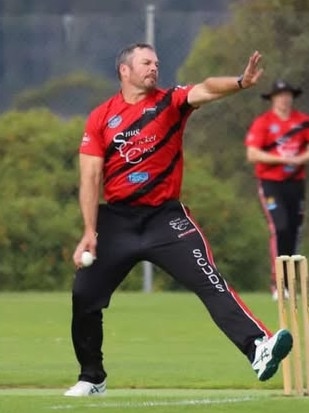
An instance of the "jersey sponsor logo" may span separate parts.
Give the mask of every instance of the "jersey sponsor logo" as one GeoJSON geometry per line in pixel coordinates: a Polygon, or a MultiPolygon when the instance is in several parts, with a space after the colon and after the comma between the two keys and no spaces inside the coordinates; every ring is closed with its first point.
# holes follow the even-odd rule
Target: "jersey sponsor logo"
{"type": "Polygon", "coordinates": [[[137,129],[124,132],[120,132],[113,137],[113,141],[115,145],[116,150],[118,150],[121,157],[125,159],[126,163],[132,164],[136,164],[141,163],[143,159],[142,154],[152,152],[155,150],[155,145],[153,144],[156,140],[156,135],[150,136],[140,136],[139,135],[141,130],[137,129]],[[135,136],[139,136],[135,141],[127,140],[127,138],[137,137],[135,136]],[[142,146],[146,144],[151,144],[151,146],[143,148],[139,146],[142,146]]]}
{"type": "Polygon", "coordinates": [[[290,165],[285,165],[283,168],[286,173],[291,173],[295,171],[296,170],[296,166],[290,165]]]}
{"type": "Polygon", "coordinates": [[[276,139],[275,141],[269,144],[264,146],[263,149],[269,151],[274,148],[279,147],[290,142],[290,140],[293,136],[302,131],[309,128],[309,121],[305,121],[298,124],[297,124],[284,134],[276,139]]]}
{"type": "Polygon", "coordinates": [[[108,121],[108,127],[112,129],[113,128],[117,128],[115,127],[119,126],[122,121],[122,117],[119,115],[115,115],[111,117],[108,121]]]}
{"type": "Polygon", "coordinates": [[[141,148],[131,147],[135,144],[131,141],[127,141],[126,138],[128,137],[135,136],[133,133],[136,132],[136,136],[140,131],[130,131],[125,133],[121,132],[117,134],[113,137],[113,141],[116,145],[115,147],[119,152],[121,157],[125,159],[127,163],[134,164],[140,163],[142,161],[142,157],[138,155],[142,154],[142,152],[141,148]]]}
{"type": "Polygon", "coordinates": [[[299,144],[298,142],[288,141],[287,142],[283,142],[277,147],[277,151],[281,156],[288,157],[292,157],[298,154],[300,147],[299,149],[299,144]]]}
{"type": "Polygon", "coordinates": [[[153,107],[145,108],[143,110],[143,114],[147,114],[145,113],[151,114],[155,114],[157,110],[157,106],[153,107]]]}
{"type": "Polygon", "coordinates": [[[135,184],[143,183],[149,180],[150,176],[151,175],[147,172],[133,172],[129,174],[128,177],[129,182],[135,184]]]}

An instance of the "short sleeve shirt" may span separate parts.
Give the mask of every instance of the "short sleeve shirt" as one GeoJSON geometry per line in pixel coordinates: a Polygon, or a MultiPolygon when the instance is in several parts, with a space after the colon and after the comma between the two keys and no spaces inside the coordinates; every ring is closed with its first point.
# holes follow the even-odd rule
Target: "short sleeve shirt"
{"type": "Polygon", "coordinates": [[[83,154],[101,157],[104,159],[103,176],[103,196],[106,201],[111,203],[120,202],[136,205],[159,205],[169,199],[178,199],[180,195],[183,169],[183,154],[182,141],[183,131],[187,120],[193,109],[187,102],[188,93],[192,86],[178,87],[168,89],[157,89],[135,105],[125,102],[121,92],[117,94],[91,112],[88,118],[79,151],[83,154]]]}
{"type": "MultiPolygon", "coordinates": [[[[299,111],[293,110],[290,116],[287,120],[283,120],[276,115],[271,109],[255,119],[249,129],[245,139],[245,145],[257,148],[266,151],[270,153],[287,157],[300,154],[307,150],[307,146],[309,142],[309,116],[299,111]]],[[[279,165],[273,165],[257,162],[255,165],[255,174],[257,178],[268,180],[283,181],[289,179],[294,179],[296,180],[305,178],[305,166],[279,165]]]]}

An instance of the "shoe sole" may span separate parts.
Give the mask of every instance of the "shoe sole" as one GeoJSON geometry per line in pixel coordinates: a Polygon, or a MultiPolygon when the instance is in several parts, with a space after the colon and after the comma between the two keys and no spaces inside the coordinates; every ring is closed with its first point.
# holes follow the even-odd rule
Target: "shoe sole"
{"type": "Polygon", "coordinates": [[[288,354],[292,348],[293,342],[292,335],[286,330],[282,330],[278,335],[277,341],[272,351],[272,356],[271,360],[267,364],[265,370],[259,378],[260,381],[266,381],[274,375],[278,369],[280,363],[288,354]]]}
{"type": "Polygon", "coordinates": [[[97,392],[91,393],[91,392],[87,394],[71,394],[67,392],[64,393],[64,396],[71,397],[98,397],[105,396],[106,392],[104,391],[102,392],[97,392]]]}
{"type": "Polygon", "coordinates": [[[87,394],[83,393],[76,393],[72,392],[71,394],[70,390],[64,393],[64,396],[73,397],[84,397],[95,396],[95,397],[99,396],[103,396],[106,394],[107,390],[107,385],[105,380],[103,383],[99,385],[99,388],[97,385],[93,385],[93,386],[87,394]]]}

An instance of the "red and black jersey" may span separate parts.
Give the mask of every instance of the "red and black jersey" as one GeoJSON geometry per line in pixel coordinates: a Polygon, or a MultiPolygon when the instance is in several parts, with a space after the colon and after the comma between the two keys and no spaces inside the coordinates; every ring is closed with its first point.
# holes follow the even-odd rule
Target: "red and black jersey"
{"type": "MultiPolygon", "coordinates": [[[[293,110],[290,116],[287,120],[283,120],[276,115],[271,109],[255,119],[248,131],[245,141],[245,145],[255,147],[270,153],[287,157],[300,154],[307,150],[307,146],[309,142],[309,116],[299,111],[293,110]]],[[[255,174],[257,178],[268,180],[282,181],[288,179],[294,179],[296,180],[305,178],[305,166],[276,165],[272,165],[259,162],[255,164],[255,174]]]]}
{"type": "Polygon", "coordinates": [[[80,147],[80,153],[104,158],[103,177],[103,197],[109,203],[120,202],[136,205],[140,204],[157,206],[169,199],[178,199],[180,194],[183,169],[183,154],[182,141],[183,131],[187,120],[194,108],[187,103],[187,95],[192,86],[178,87],[165,90],[157,89],[136,104],[125,103],[121,92],[112,97],[107,101],[93,110],[87,120],[85,131],[80,147]]]}

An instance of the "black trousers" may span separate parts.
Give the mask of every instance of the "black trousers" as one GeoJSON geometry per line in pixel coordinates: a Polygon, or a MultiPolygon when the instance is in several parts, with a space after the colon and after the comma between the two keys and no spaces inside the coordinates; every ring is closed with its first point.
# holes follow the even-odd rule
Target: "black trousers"
{"type": "Polygon", "coordinates": [[[97,230],[98,234],[97,259],[92,266],[77,270],[73,288],[73,304],[72,337],[76,355],[81,367],[79,379],[98,383],[106,377],[106,372],[103,367],[102,346],[103,339],[102,318],[102,309],[108,308],[112,294],[135,264],[142,260],[147,260],[160,267],[180,283],[198,296],[208,310],[215,323],[252,363],[255,347],[254,342],[255,338],[272,335],[261,322],[257,320],[236,294],[227,284],[216,268],[210,246],[188,211],[179,201],[172,200],[158,207],[118,205],[100,205],[97,230]]]}
{"type": "Polygon", "coordinates": [[[279,255],[292,255],[298,253],[304,219],[305,193],[305,180],[272,181],[268,180],[261,180],[259,183],[259,197],[268,225],[270,236],[269,246],[271,266],[271,286],[276,286],[275,267],[275,258],[279,255]]]}

